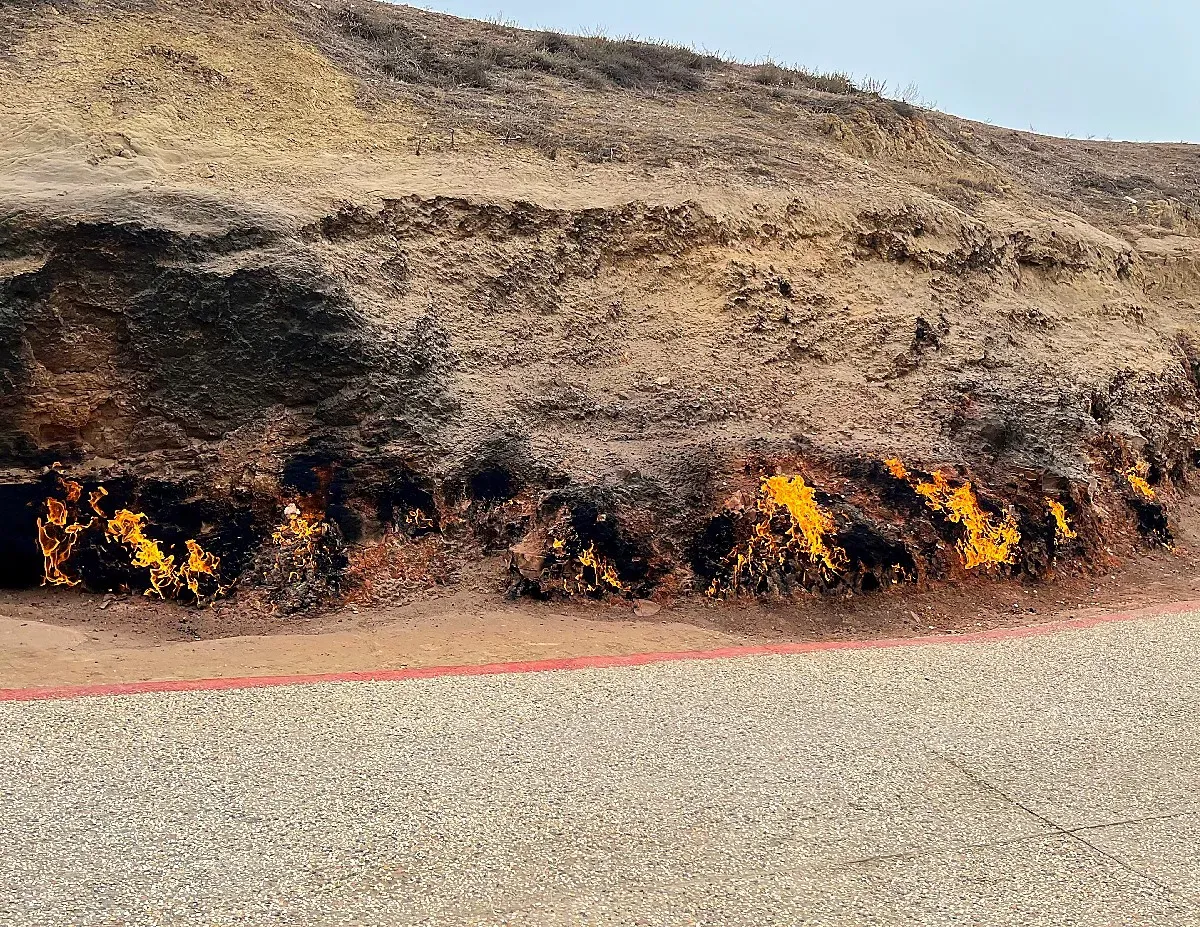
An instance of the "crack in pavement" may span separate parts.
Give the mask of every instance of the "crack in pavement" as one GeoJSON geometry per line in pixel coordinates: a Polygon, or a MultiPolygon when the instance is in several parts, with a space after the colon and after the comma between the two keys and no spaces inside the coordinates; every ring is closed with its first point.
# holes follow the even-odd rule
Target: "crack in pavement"
{"type": "MultiPolygon", "coordinates": [[[[1183,901],[1190,907],[1195,907],[1191,897],[1181,893],[1173,887],[1136,868],[1119,856],[1082,837],[1079,832],[1117,825],[1121,822],[1089,827],[1066,828],[1013,797],[981,775],[939,752],[926,748],[926,752],[956,770],[979,787],[989,790],[1006,802],[1019,809],[1050,828],[1057,834],[1078,842],[1098,855],[1111,861],[1132,875],[1158,888],[1171,897],[1183,901]]],[[[1175,815],[1166,815],[1162,817],[1180,816],[1190,812],[1183,812],[1175,815]]]]}

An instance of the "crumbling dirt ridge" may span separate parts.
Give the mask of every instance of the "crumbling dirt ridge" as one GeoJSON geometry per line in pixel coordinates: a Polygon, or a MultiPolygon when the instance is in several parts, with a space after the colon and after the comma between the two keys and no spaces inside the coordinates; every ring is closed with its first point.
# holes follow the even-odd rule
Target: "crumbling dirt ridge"
{"type": "Polygon", "coordinates": [[[432,585],[481,582],[496,594],[609,599],[896,596],[946,582],[962,587],[1106,568],[1140,548],[1172,545],[1174,509],[1194,478],[1199,456],[1200,153],[1192,146],[1063,141],[969,122],[864,93],[840,78],[734,64],[667,46],[539,34],[369,2],[25,2],[0,5],[0,580],[5,586],[143,592],[199,606],[230,597],[277,614],[396,599],[432,585]]]}

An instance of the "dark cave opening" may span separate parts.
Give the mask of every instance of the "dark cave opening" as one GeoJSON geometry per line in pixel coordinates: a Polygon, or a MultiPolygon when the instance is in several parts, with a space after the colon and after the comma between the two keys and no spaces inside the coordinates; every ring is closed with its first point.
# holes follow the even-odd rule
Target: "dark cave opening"
{"type": "Polygon", "coordinates": [[[0,484],[0,588],[15,589],[35,588],[43,581],[43,560],[38,543],[37,520],[42,511],[47,493],[46,485],[41,482],[0,484]]]}
{"type": "Polygon", "coordinates": [[[422,476],[406,465],[401,464],[390,468],[389,474],[377,492],[377,514],[382,524],[413,537],[440,531],[440,521],[432,479],[422,476]]]}

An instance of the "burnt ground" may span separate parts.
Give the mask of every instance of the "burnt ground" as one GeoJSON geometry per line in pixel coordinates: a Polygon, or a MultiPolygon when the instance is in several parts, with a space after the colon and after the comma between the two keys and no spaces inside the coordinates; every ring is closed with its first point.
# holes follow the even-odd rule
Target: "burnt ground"
{"type": "Polygon", "coordinates": [[[710,648],[767,641],[866,639],[960,633],[1164,606],[1200,598],[1200,511],[1190,505],[1180,519],[1180,538],[1173,550],[1131,551],[1106,572],[1058,576],[1052,583],[1017,580],[945,585],[849,599],[743,599],[721,603],[687,596],[665,601],[654,616],[637,616],[630,602],[506,601],[495,593],[508,579],[504,561],[490,561],[469,581],[411,592],[385,605],[350,605],[319,615],[287,619],[234,602],[203,610],[188,610],[141,596],[98,596],[48,590],[0,593],[0,687],[231,676],[316,673],[710,648]]]}

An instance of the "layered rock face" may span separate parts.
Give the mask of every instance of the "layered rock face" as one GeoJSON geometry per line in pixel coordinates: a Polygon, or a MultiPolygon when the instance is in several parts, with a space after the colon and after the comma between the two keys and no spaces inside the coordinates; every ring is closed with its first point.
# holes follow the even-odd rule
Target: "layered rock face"
{"type": "MultiPolygon", "coordinates": [[[[460,561],[515,547],[512,588],[537,594],[832,593],[1015,570],[1043,576],[1120,538],[1170,541],[1166,499],[1186,489],[1196,454],[1200,342],[1196,327],[1200,254],[1183,173],[1196,170],[1194,150],[1056,142],[896,107],[856,91],[764,88],[747,67],[698,63],[699,87],[577,89],[567,77],[505,72],[503,86],[390,86],[353,67],[364,5],[312,14],[283,4],[244,9],[33,5],[25,13],[43,24],[8,47],[2,73],[13,89],[4,124],[27,120],[2,153],[12,169],[0,189],[0,556],[6,585],[43,580],[47,497],[64,498],[64,483],[109,493],[96,510],[71,512],[81,528],[68,577],[92,588],[145,587],[148,568],[96,555],[115,511],[143,512],[164,553],[183,563],[189,538],[220,557],[225,588],[304,572],[271,567],[290,503],[322,530],[323,572],[380,568],[379,545],[446,539],[460,561]],[[596,151],[536,141],[486,123],[487,105],[505,104],[522,80],[551,108],[576,95],[588,137],[613,132],[623,107],[632,143],[596,151]],[[247,41],[279,44],[279,74],[265,73],[247,41]],[[32,78],[32,57],[55,35],[61,50],[32,78]],[[970,544],[992,545],[993,559],[971,564],[970,544]],[[647,125],[676,145],[663,157],[647,125]],[[37,95],[67,89],[36,115],[37,95]],[[1064,156],[1049,174],[1047,148],[1064,156]]],[[[507,48],[528,35],[405,10],[370,13],[460,43],[464,30],[507,48]]]]}

